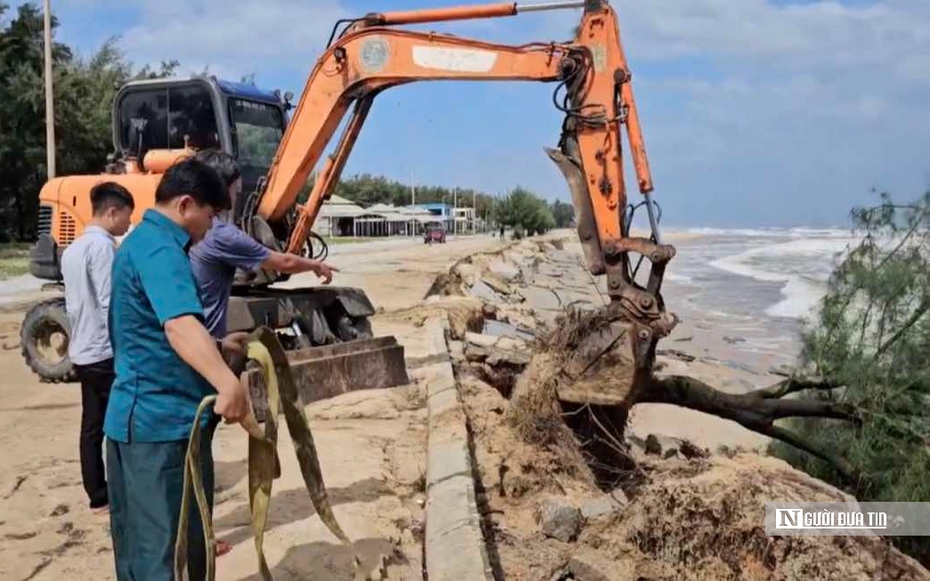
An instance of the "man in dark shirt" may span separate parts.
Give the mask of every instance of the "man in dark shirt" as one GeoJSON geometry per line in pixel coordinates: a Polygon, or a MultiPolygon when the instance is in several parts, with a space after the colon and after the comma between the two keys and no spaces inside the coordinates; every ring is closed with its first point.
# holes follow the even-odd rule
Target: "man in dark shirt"
{"type": "MultiPolygon", "coordinates": [[[[214,218],[212,226],[202,241],[191,247],[190,262],[204,308],[205,326],[212,336],[218,339],[225,337],[227,332],[227,312],[230,295],[237,268],[248,272],[259,267],[284,273],[313,272],[329,284],[336,269],[328,266],[323,262],[274,251],[258,242],[229,221],[229,210],[236,207],[236,198],[241,188],[241,171],[235,159],[227,153],[217,150],[202,150],[194,157],[209,166],[218,174],[227,189],[231,201],[230,208],[214,218]]],[[[223,541],[217,541],[217,555],[221,556],[229,552],[231,547],[223,541]]],[[[215,415],[205,431],[212,433],[220,421],[215,415]]]]}
{"type": "MultiPolygon", "coordinates": [[[[229,221],[228,215],[214,218],[212,227],[203,240],[191,248],[190,257],[194,275],[199,287],[204,307],[207,328],[215,338],[223,338],[226,334],[226,318],[229,298],[237,268],[247,271],[260,267],[267,270],[289,274],[313,272],[327,284],[331,282],[333,272],[338,270],[322,262],[287,253],[273,251],[257,241],[229,221]]],[[[241,188],[241,174],[238,164],[232,156],[219,150],[202,150],[195,157],[214,169],[226,185],[232,202],[231,207],[236,207],[235,200],[241,188]]]]}
{"type": "MultiPolygon", "coordinates": [[[[113,266],[109,324],[114,354],[116,378],[112,386],[104,423],[107,440],[107,471],[111,525],[118,581],[168,579],[174,578],[175,538],[179,521],[187,443],[198,404],[206,395],[217,395],[213,410],[229,423],[240,422],[248,412],[248,395],[236,376],[228,367],[215,341],[203,325],[203,310],[188,256],[190,245],[204,237],[217,211],[227,208],[230,203],[224,184],[212,169],[197,160],[184,160],[173,165],[164,175],[155,192],[155,207],[146,211],[140,224],[127,236],[116,253],[113,266]]],[[[206,555],[199,512],[191,505],[187,571],[191,581],[205,579],[206,555]]],[[[213,492],[213,466],[210,433],[203,433],[201,467],[209,502],[213,492]]]]}

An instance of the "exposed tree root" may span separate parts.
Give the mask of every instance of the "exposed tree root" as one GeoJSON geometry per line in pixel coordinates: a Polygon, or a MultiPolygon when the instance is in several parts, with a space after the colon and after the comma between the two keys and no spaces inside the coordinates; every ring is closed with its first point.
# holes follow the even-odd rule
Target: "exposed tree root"
{"type": "Polygon", "coordinates": [[[789,394],[808,389],[836,388],[820,382],[781,382],[775,386],[740,395],[724,393],[694,378],[682,376],[671,376],[663,378],[654,378],[651,384],[637,396],[637,403],[666,403],[699,411],[734,421],[751,430],[782,441],[814,455],[834,465],[843,476],[851,481],[858,481],[859,475],[853,466],[844,458],[832,454],[799,437],[790,431],[774,425],[775,420],[791,417],[817,417],[859,422],[855,409],[851,406],[830,401],[810,399],[780,399],[779,393],[789,394]]]}
{"type": "MultiPolygon", "coordinates": [[[[571,428],[584,452],[616,469],[632,471],[635,467],[625,454],[623,432],[630,409],[638,403],[665,403],[703,412],[736,422],[748,429],[789,444],[829,462],[852,483],[858,482],[861,476],[849,461],[826,450],[775,424],[777,420],[789,418],[823,418],[860,423],[861,419],[853,406],[826,399],[787,397],[802,392],[828,391],[840,387],[824,381],[791,377],[771,386],[741,394],[726,393],[690,376],[647,376],[631,390],[618,377],[628,377],[631,372],[616,368],[618,363],[624,361],[617,350],[624,348],[620,342],[605,346],[597,334],[612,322],[601,312],[567,312],[552,332],[538,341],[537,352],[514,387],[512,415],[518,429],[532,428],[531,433],[553,425],[550,421],[558,416],[571,428]],[[590,391],[592,385],[618,393],[620,404],[611,406],[575,405],[558,402],[558,394],[582,383],[590,391]],[[574,377],[566,371],[573,359],[590,352],[590,364],[574,377]]],[[[537,432],[529,439],[540,439],[537,432]]]]}

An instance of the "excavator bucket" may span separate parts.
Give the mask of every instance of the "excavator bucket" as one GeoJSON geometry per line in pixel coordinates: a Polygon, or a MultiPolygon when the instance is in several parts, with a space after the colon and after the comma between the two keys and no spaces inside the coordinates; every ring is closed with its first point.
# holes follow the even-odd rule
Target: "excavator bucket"
{"type": "Polygon", "coordinates": [[[634,400],[640,390],[648,386],[653,368],[657,338],[666,333],[668,321],[656,318],[653,325],[633,319],[620,302],[614,302],[591,313],[578,316],[576,320],[565,320],[550,349],[560,354],[562,365],[555,388],[560,401],[581,404],[623,406],[634,400]]]}
{"type": "MultiPolygon", "coordinates": [[[[356,390],[390,388],[409,383],[406,367],[404,347],[392,336],[373,337],[369,319],[376,312],[366,294],[358,288],[323,286],[319,287],[288,289],[249,289],[247,295],[231,297],[227,320],[228,332],[249,331],[264,325],[279,332],[300,397],[305,404],[356,390]]],[[[248,369],[246,373],[256,419],[262,422],[267,412],[267,401],[264,381],[258,369],[248,369]]]]}
{"type": "MultiPolygon", "coordinates": [[[[352,391],[395,387],[409,383],[405,364],[404,349],[392,335],[370,339],[364,339],[331,345],[288,351],[287,357],[299,394],[304,405],[352,391]]],[[[256,421],[264,422],[267,416],[268,408],[266,387],[260,368],[250,368],[246,370],[249,390],[256,421]]]]}

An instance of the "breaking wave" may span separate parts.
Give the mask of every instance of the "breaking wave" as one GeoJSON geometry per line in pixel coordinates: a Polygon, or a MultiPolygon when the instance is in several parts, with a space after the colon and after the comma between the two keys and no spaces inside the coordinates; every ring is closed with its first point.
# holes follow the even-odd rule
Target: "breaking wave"
{"type": "Polygon", "coordinates": [[[833,228],[809,228],[805,227],[785,228],[727,228],[693,227],[681,230],[684,232],[708,236],[732,236],[736,237],[795,238],[803,239],[816,238],[851,238],[849,229],[833,228]]]}
{"type": "MultiPolygon", "coordinates": [[[[847,233],[841,237],[836,230],[817,231],[811,230],[791,229],[787,235],[794,239],[783,242],[776,242],[712,261],[709,266],[734,274],[765,282],[781,283],[782,300],[766,308],[765,312],[770,316],[803,319],[814,315],[818,304],[826,291],[828,278],[843,254],[856,240],[847,233]]],[[[743,232],[740,236],[751,236],[743,232]]],[[[769,238],[773,233],[766,233],[769,238]]]]}

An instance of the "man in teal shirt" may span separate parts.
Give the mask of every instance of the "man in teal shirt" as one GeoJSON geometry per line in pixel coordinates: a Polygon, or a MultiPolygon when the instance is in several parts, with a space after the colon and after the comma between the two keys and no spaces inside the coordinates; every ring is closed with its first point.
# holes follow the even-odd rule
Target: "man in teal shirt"
{"type": "MultiPolygon", "coordinates": [[[[231,204],[224,183],[210,167],[190,158],[174,164],[164,175],[155,193],[156,206],[145,213],[142,221],[122,243],[114,259],[109,323],[116,371],[104,424],[107,441],[107,473],[117,580],[122,581],[168,580],[173,578],[174,546],[179,517],[187,442],[198,403],[207,395],[218,394],[213,410],[229,423],[242,421],[248,410],[247,394],[234,373],[228,368],[217,345],[203,325],[203,309],[188,257],[190,246],[204,237],[216,214],[231,204]]],[[[205,552],[199,515],[192,505],[189,538],[189,579],[195,581],[205,578],[205,552]]],[[[213,465],[209,432],[201,444],[205,490],[213,494],[213,465]]]]}

